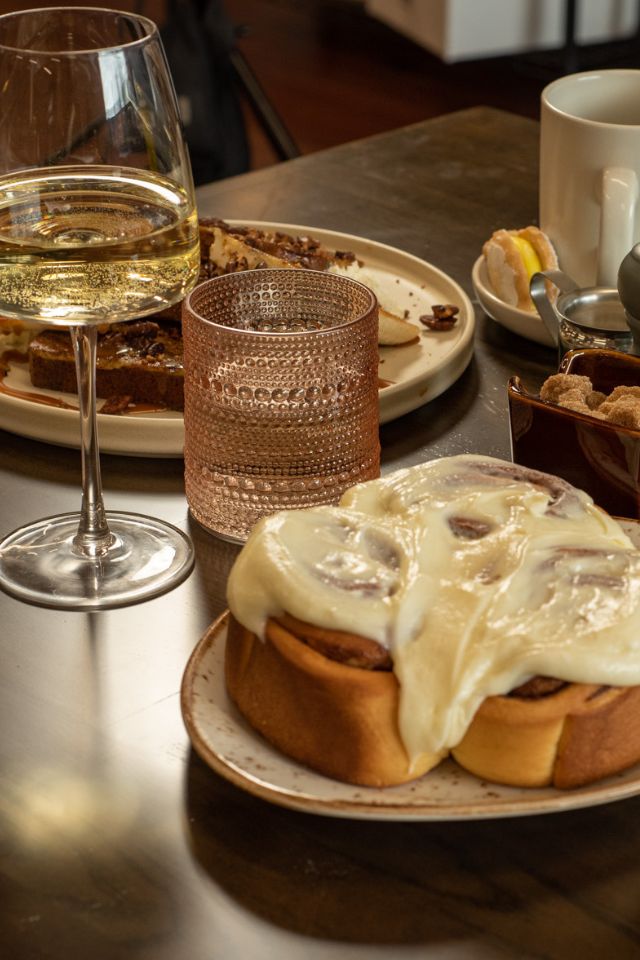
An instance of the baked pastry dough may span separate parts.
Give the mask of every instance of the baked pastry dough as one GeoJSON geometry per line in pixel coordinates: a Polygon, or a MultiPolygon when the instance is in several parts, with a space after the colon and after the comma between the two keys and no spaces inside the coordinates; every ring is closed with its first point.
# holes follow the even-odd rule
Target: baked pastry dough
{"type": "MultiPolygon", "coordinates": [[[[435,766],[446,752],[423,755],[412,768],[398,730],[398,684],[391,670],[375,671],[338,662],[314,650],[281,624],[273,620],[268,621],[264,642],[247,630],[232,615],[229,627],[225,662],[227,689],[243,715],[263,736],[290,757],[330,777],[352,783],[382,787],[414,779],[435,766]]],[[[342,637],[338,632],[330,640],[339,645],[342,637]]]]}
{"type": "MultiPolygon", "coordinates": [[[[483,245],[483,253],[490,283],[497,297],[504,302],[519,309],[535,312],[535,307],[530,295],[530,282],[532,275],[540,271],[557,270],[559,266],[556,253],[548,237],[537,226],[529,226],[519,230],[498,229],[483,245]]],[[[549,283],[548,290],[551,295],[555,295],[556,289],[549,283]]]]}
{"type": "MultiPolygon", "coordinates": [[[[365,786],[385,787],[413,780],[435,767],[449,751],[423,755],[411,766],[397,727],[399,687],[392,670],[373,671],[336,661],[308,646],[282,624],[270,619],[263,642],[231,617],[227,642],[226,677],[228,691],[243,715],[263,736],[288,756],[332,778],[365,786]]],[[[477,711],[462,741],[450,752],[459,765],[484,780],[521,787],[575,788],[621,771],[640,761],[640,688],[561,683],[559,689],[535,697],[512,695],[487,698],[477,711]]],[[[340,646],[341,634],[335,633],[325,641],[340,646]]]]}
{"type": "Polygon", "coordinates": [[[551,694],[532,699],[515,695],[487,698],[480,707],[463,739],[451,752],[461,766],[484,779],[524,787],[538,787],[552,784],[560,789],[578,787],[621,771],[640,761],[640,687],[613,687],[570,683],[551,694]]]}

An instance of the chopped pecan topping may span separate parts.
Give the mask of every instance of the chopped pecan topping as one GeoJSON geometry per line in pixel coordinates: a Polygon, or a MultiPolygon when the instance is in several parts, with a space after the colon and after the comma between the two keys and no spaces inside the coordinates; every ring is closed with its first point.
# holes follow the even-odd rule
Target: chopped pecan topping
{"type": "Polygon", "coordinates": [[[347,263],[352,263],[356,261],[356,258],[354,253],[350,251],[340,251],[336,250],[334,254],[335,259],[342,262],[347,263]]]}
{"type": "Polygon", "coordinates": [[[225,265],[222,272],[226,274],[245,271],[249,269],[249,264],[246,257],[241,256],[239,257],[231,257],[225,265]]]}
{"type": "Polygon", "coordinates": [[[139,338],[143,338],[155,339],[159,331],[159,326],[155,321],[138,321],[114,325],[113,331],[119,334],[126,340],[131,340],[139,338]]]}
{"type": "Polygon", "coordinates": [[[199,278],[198,282],[201,283],[217,275],[218,271],[214,263],[210,260],[202,258],[200,266],[199,278]]]}
{"type": "Polygon", "coordinates": [[[445,304],[443,305],[432,305],[432,315],[424,315],[419,317],[420,322],[425,326],[435,331],[446,331],[451,330],[457,321],[457,316],[459,312],[459,307],[451,304],[445,304]]]}
{"type": "MultiPolygon", "coordinates": [[[[239,239],[252,249],[277,258],[283,261],[309,269],[327,270],[332,261],[343,263],[351,263],[356,260],[355,255],[348,251],[339,251],[333,252],[323,247],[319,241],[311,237],[303,236],[292,236],[279,231],[270,231],[257,228],[232,225],[223,220],[211,219],[200,219],[200,226],[206,230],[217,228],[239,239]]],[[[225,274],[247,268],[240,265],[241,257],[234,262],[230,261],[224,268],[225,274]]]]}

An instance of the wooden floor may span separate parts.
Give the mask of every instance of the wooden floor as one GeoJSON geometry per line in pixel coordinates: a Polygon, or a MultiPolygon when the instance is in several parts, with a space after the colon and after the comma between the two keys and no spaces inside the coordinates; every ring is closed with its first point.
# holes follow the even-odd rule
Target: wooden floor
{"type": "MultiPolygon", "coordinates": [[[[235,25],[245,29],[237,43],[303,154],[474,105],[490,105],[531,117],[539,116],[539,95],[544,85],[566,70],[561,53],[542,53],[445,65],[436,57],[368,15],[358,0],[226,0],[225,6],[235,25]]],[[[582,50],[572,69],[619,65],[640,66],[636,40],[582,50]]],[[[254,169],[274,162],[277,158],[250,112],[246,112],[254,169]]]]}

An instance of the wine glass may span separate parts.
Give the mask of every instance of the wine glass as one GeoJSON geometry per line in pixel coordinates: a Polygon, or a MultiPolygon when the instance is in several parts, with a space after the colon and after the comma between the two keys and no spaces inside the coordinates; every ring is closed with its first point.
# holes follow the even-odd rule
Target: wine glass
{"type": "Polygon", "coordinates": [[[191,541],[178,528],[156,519],[125,512],[104,513],[97,436],[95,374],[98,327],[155,313],[183,298],[195,284],[199,269],[199,242],[193,183],[172,83],[156,25],[144,17],[111,10],[61,7],[10,13],[0,19],[0,315],[70,328],[76,360],[81,427],[82,497],[81,512],[48,517],[13,532],[0,543],[0,587],[20,599],[45,606],[87,610],[123,606],[159,595],[185,579],[194,564],[191,541]]]}

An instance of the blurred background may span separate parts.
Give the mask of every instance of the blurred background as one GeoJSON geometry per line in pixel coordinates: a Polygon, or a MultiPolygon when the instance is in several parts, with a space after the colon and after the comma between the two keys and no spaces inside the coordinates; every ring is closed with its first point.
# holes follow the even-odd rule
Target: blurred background
{"type": "MultiPolygon", "coordinates": [[[[578,70],[617,66],[640,67],[639,0],[127,0],[108,5],[144,13],[160,24],[179,97],[197,183],[210,181],[471,106],[488,105],[537,119],[541,88],[558,76],[578,70]]],[[[46,0],[35,2],[0,0],[0,11],[47,5],[46,0]]]]}
{"type": "MultiPolygon", "coordinates": [[[[537,119],[542,86],[563,73],[603,66],[640,66],[637,0],[364,0],[227,0],[226,8],[233,22],[243,30],[236,44],[250,64],[303,154],[459,109],[483,103],[537,119]]],[[[247,116],[253,166],[275,161],[250,110],[247,116]]]]}

